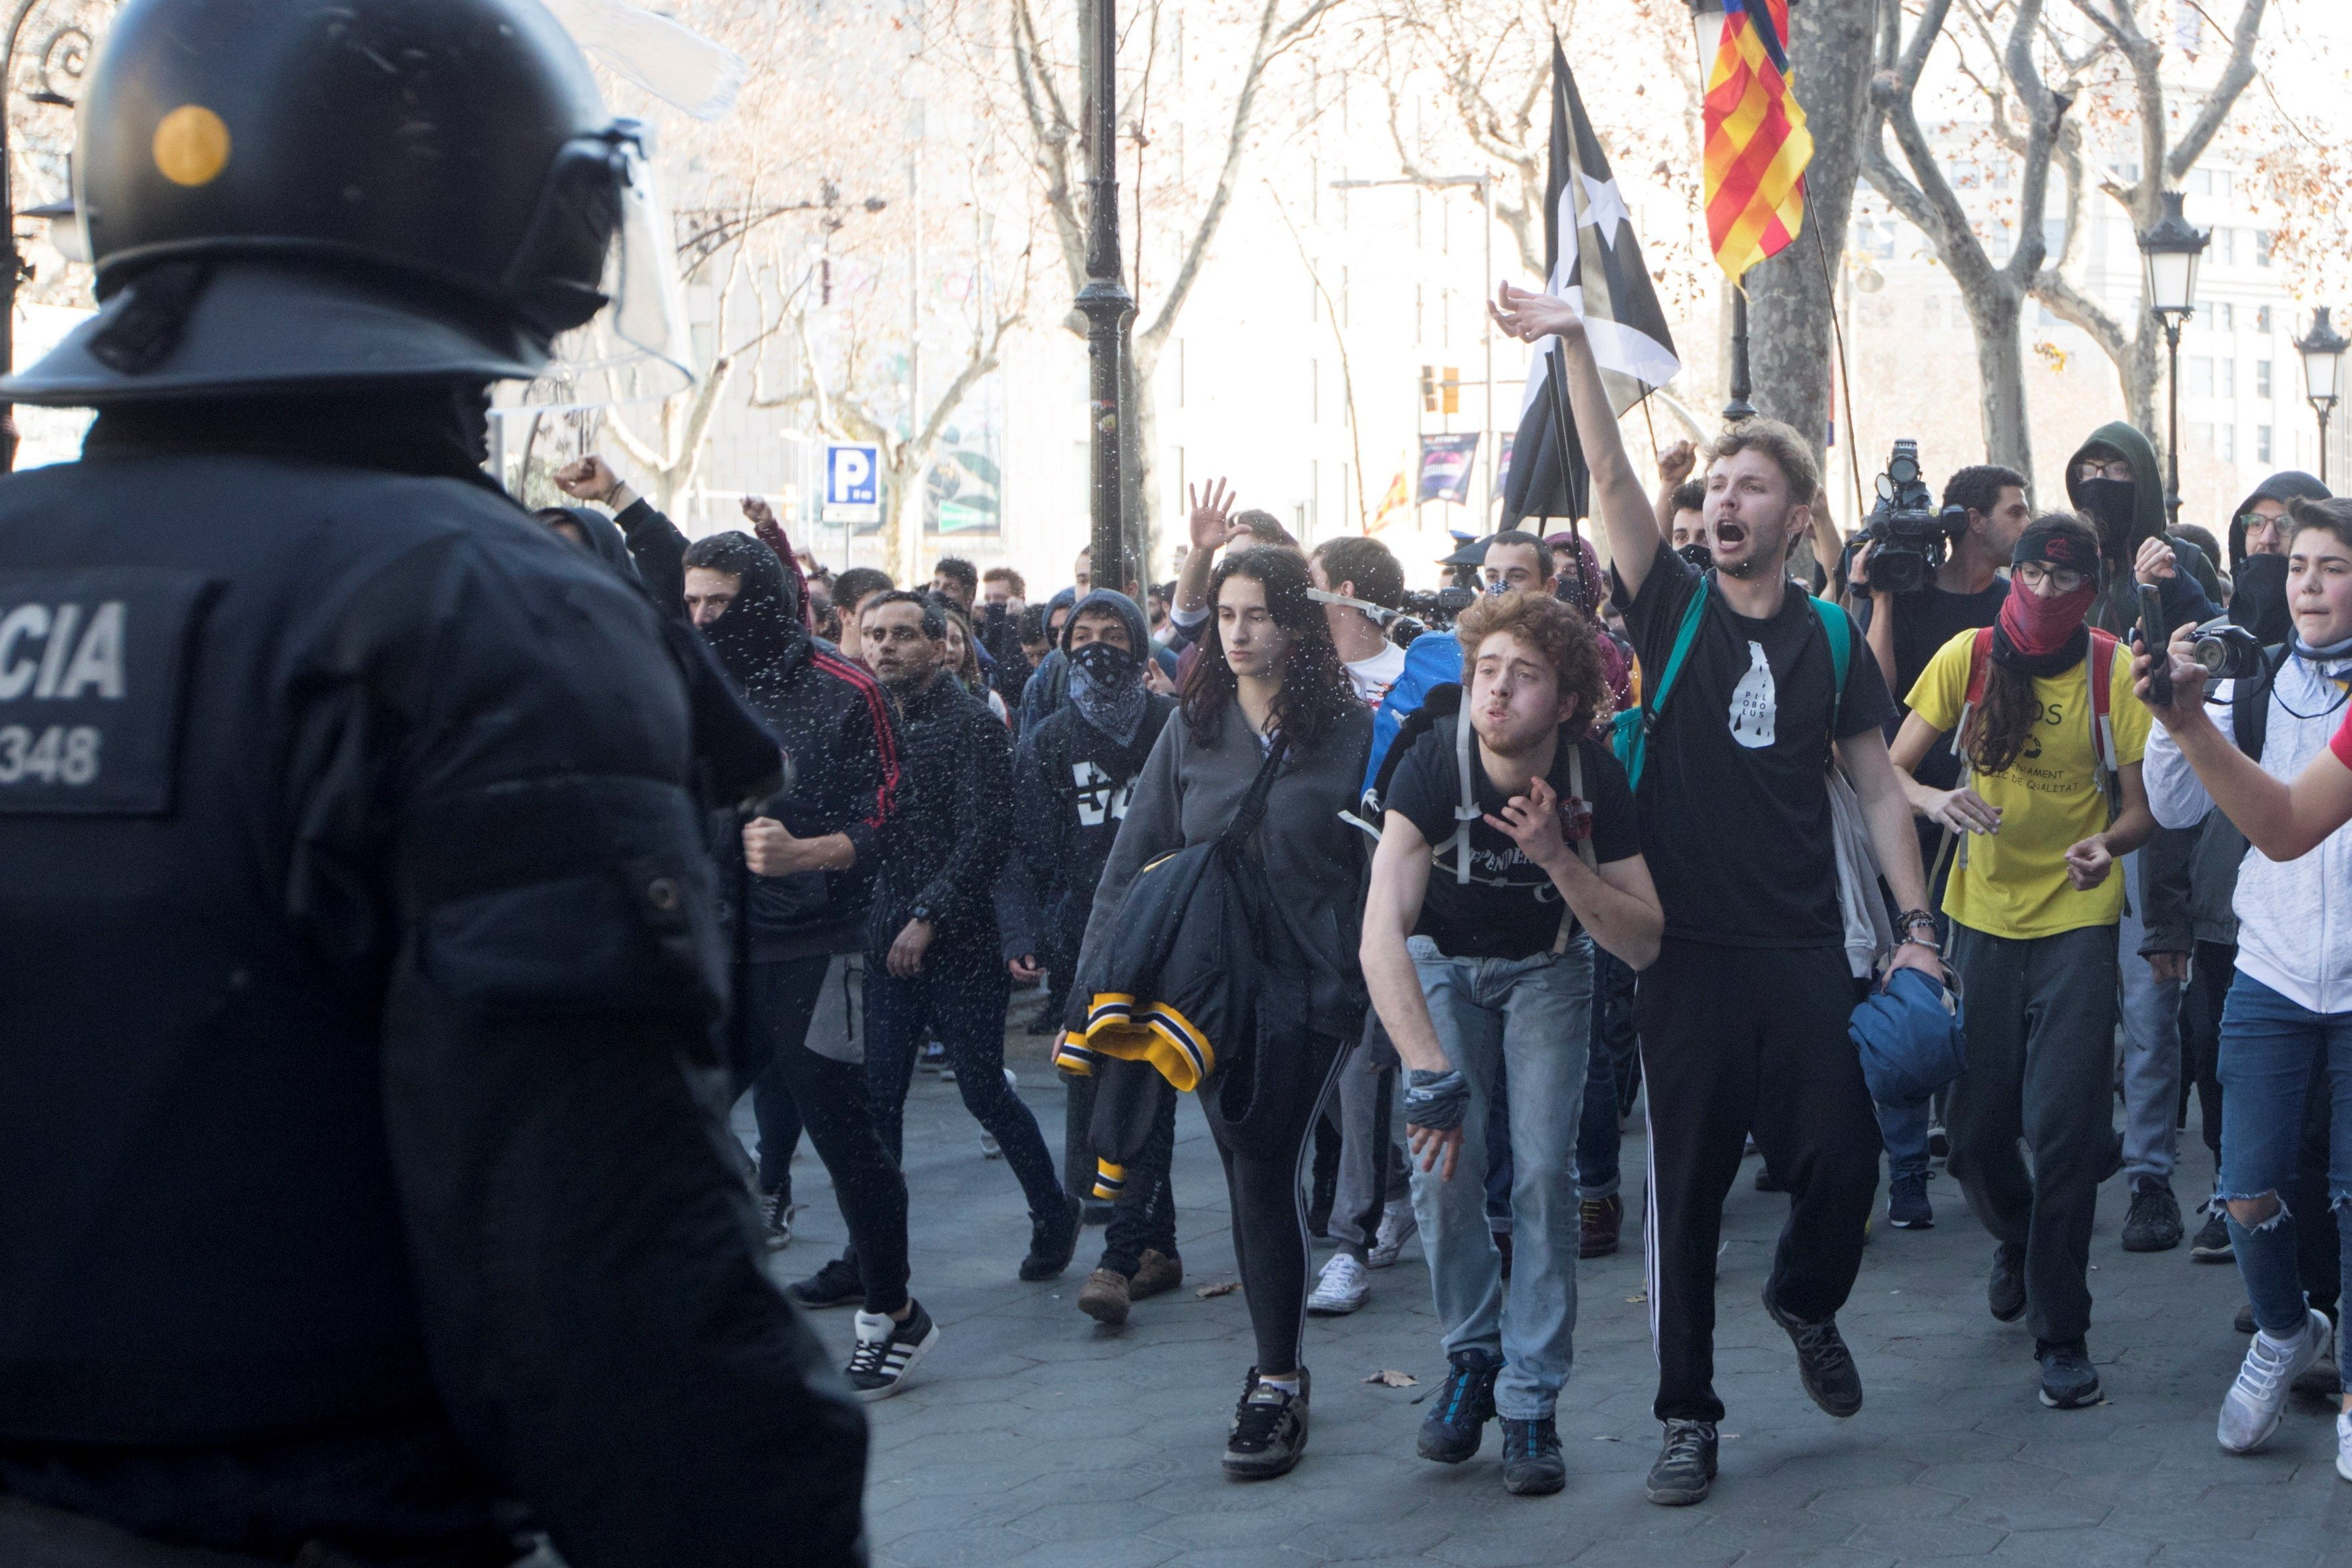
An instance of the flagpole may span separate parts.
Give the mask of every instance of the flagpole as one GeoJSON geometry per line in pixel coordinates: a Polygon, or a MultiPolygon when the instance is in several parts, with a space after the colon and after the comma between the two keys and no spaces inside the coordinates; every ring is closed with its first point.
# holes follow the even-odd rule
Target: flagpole
{"type": "Polygon", "coordinates": [[[1589,501],[1590,476],[1587,472],[1586,495],[1576,495],[1573,479],[1578,468],[1571,455],[1571,442],[1575,440],[1559,342],[1555,338],[1547,347],[1547,374],[1552,395],[1562,478],[1569,487],[1570,532],[1578,543],[1579,558],[1575,567],[1574,598],[1580,608],[1591,614],[1596,607],[1585,603],[1585,585],[1581,569],[1582,540],[1580,519],[1589,501]]]}
{"type": "MultiPolygon", "coordinates": [[[[1495,521],[1495,486],[1497,459],[1493,407],[1494,365],[1494,317],[1491,310],[1481,310],[1484,325],[1484,382],[1482,396],[1482,446],[1485,457],[1485,489],[1482,527],[1492,527],[1495,521]]],[[[1496,283],[1492,261],[1492,244],[1495,218],[1492,196],[1493,179],[1489,174],[1478,179],[1484,216],[1484,283],[1496,283]]],[[[1486,300],[1483,282],[1480,298],[1486,300]]]]}

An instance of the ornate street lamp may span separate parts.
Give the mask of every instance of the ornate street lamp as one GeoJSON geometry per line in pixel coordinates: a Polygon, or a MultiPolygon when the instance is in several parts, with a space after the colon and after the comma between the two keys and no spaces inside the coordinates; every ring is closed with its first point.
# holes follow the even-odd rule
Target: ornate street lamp
{"type": "Polygon", "coordinates": [[[2145,298],[2166,334],[2168,353],[2167,527],[2177,526],[2179,503],[2178,353],[2181,324],[2193,314],[2197,277],[2201,257],[2210,241],[2210,232],[2193,228],[2183,217],[2181,192],[2162,192],[2162,213],[2158,222],[2137,237],[2143,258],[2145,298]]]}
{"type": "MultiPolygon", "coordinates": [[[[14,153],[9,139],[9,100],[15,87],[18,48],[29,20],[48,0],[17,0],[0,54],[0,222],[5,223],[5,254],[0,256],[0,374],[14,369],[14,309],[19,286],[31,279],[31,269],[23,256],[15,226],[18,216],[49,218],[58,250],[69,260],[82,259],[79,230],[70,199],[17,212],[14,153]]],[[[26,96],[30,102],[70,110],[94,50],[93,36],[78,21],[68,21],[48,31],[38,51],[38,87],[26,96]]],[[[12,470],[17,446],[10,406],[0,404],[0,471],[12,470]]],[[[104,16],[111,11],[89,5],[79,9],[104,16]]]]}
{"type": "Polygon", "coordinates": [[[1086,282],[1077,294],[1075,305],[1088,321],[1091,575],[1095,584],[1123,591],[1131,576],[1140,580],[1142,563],[1129,562],[1121,487],[1122,430],[1120,398],[1123,352],[1122,329],[1135,304],[1124,280],[1118,230],[1116,172],[1116,0],[1086,0],[1080,6],[1086,35],[1080,45],[1094,59],[1089,121],[1088,234],[1086,282]]]}
{"type": "Polygon", "coordinates": [[[2329,307],[2318,307],[2308,335],[2294,342],[2304,362],[2308,400],[2317,417],[2319,439],[2319,478],[2325,485],[2328,476],[2327,432],[2331,415],[2337,401],[2338,376],[2342,361],[2352,342],[2331,327],[2329,307]]]}

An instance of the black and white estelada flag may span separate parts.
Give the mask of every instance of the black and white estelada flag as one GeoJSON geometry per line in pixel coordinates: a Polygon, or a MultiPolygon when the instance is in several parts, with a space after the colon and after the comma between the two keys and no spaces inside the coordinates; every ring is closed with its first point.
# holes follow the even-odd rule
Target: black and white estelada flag
{"type": "MultiPolygon", "coordinates": [[[[1627,209],[1601,142],[1588,121],[1562,48],[1555,37],[1551,134],[1546,205],[1548,291],[1580,309],[1614,412],[1621,416],[1679,372],[1680,363],[1627,209]]],[[[1550,373],[1559,341],[1547,338],[1531,366],[1507,479],[1501,528],[1523,527],[1523,519],[1579,519],[1588,514],[1589,475],[1565,410],[1554,403],[1560,382],[1550,373]]]]}

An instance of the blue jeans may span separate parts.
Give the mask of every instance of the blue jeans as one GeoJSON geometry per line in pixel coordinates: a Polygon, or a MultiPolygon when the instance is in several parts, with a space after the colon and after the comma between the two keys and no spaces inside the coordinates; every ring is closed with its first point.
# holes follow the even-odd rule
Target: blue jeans
{"type": "Polygon", "coordinates": [[[2276,1218],[2252,1229],[2229,1217],[2236,1260],[2259,1326],[2281,1336],[2298,1330],[2306,1311],[2297,1258],[2295,1226],[2318,1221],[2316,1215],[2295,1216],[2284,1205],[2295,1181],[2305,1119],[2305,1102],[2317,1062],[2326,1061],[2332,1110],[2327,1194],[2347,1260],[2352,1260],[2352,1013],[2320,1014],[2308,1011],[2241,972],[2233,980],[2223,1007],[2219,1068],[2222,1094],[2222,1150],[2219,1197],[2239,1201],[2273,1194],[2282,1205],[2276,1218]]]}
{"type": "Polygon", "coordinates": [[[1550,1417],[1570,1366],[1576,1304],[1575,1272],[1580,1237],[1574,1142],[1587,1071],[1592,953],[1588,941],[1522,960],[1445,957],[1428,938],[1415,936],[1409,943],[1437,1037],[1450,1061],[1469,1081],[1473,1101],[1464,1121],[1459,1165],[1451,1182],[1414,1163],[1412,1195],[1430,1267],[1434,1300],[1447,1355],[1475,1348],[1501,1355],[1504,1364],[1495,1389],[1497,1413],[1520,1421],[1550,1417]],[[1507,1069],[1514,1268],[1507,1286],[1486,1216],[1482,1179],[1488,1167],[1487,1091],[1507,1069]]]}
{"type": "Polygon", "coordinates": [[[2118,929],[2121,1011],[2124,1037],[2122,1068],[2125,1105],[2124,1173],[2129,1184],[2147,1178],[2168,1184],[2177,1158],[2182,1052],[2179,1016],[2181,986],[2178,981],[2158,981],[2139,950],[2145,929],[2139,913],[2145,907],[2140,853],[2136,850],[2122,862],[2129,901],[2118,929]]]}
{"type": "Polygon", "coordinates": [[[1925,1174],[1929,1163],[1928,1143],[1931,1105],[1925,1101],[1915,1108],[1898,1108],[1882,1104],[1874,1104],[1888,1161],[1890,1180],[1908,1174],[1925,1174]]]}

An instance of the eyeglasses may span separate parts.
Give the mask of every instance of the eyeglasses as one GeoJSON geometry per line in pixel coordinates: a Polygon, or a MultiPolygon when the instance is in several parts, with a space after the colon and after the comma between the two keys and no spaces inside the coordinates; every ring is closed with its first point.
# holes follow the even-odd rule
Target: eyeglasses
{"type": "Polygon", "coordinates": [[[2135,475],[2129,463],[2122,459],[2093,459],[2084,460],[2076,466],[2074,477],[2079,480],[2092,480],[2103,479],[2128,482],[2134,480],[2135,475]]]}
{"type": "Polygon", "coordinates": [[[2013,575],[2031,588],[2039,588],[2045,581],[2060,595],[2070,594],[2082,587],[2085,580],[2084,574],[2074,569],[2047,567],[2039,563],[2029,562],[2016,565],[2013,575]]]}
{"type": "Polygon", "coordinates": [[[2263,532],[2277,532],[2284,529],[2285,518],[2253,512],[2241,514],[2237,521],[2248,533],[2263,532]]]}

